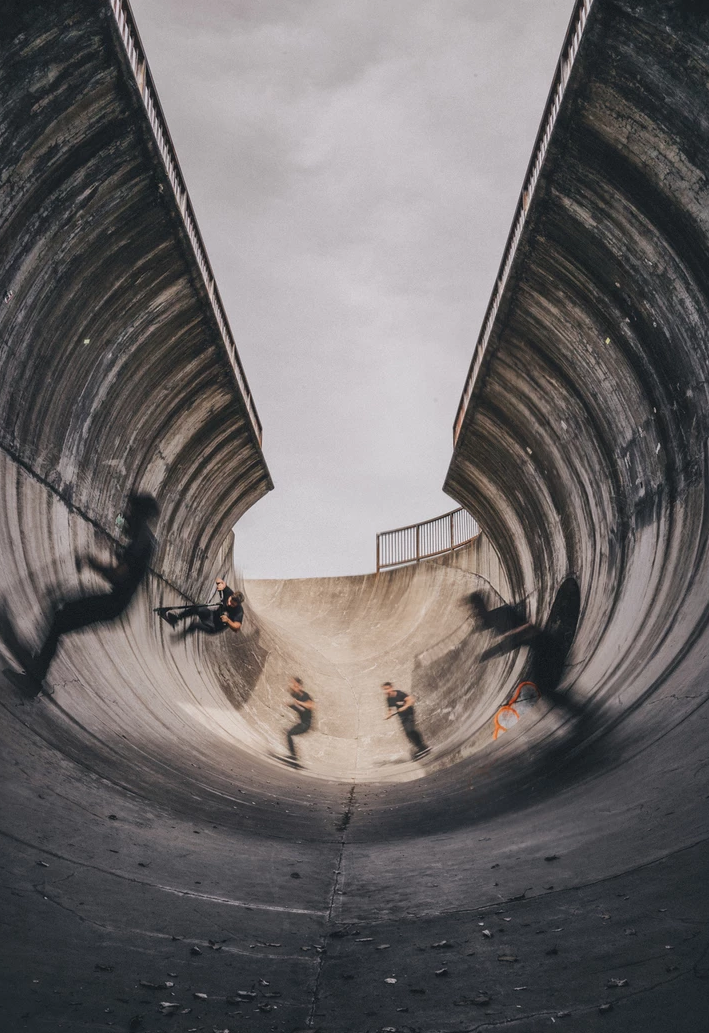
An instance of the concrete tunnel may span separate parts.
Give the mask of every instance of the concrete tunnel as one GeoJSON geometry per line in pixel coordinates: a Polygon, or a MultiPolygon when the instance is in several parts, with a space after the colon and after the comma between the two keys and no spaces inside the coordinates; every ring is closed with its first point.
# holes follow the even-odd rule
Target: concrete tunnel
{"type": "Polygon", "coordinates": [[[246,584],[250,617],[240,638],[176,642],[151,608],[200,597],[229,562],[233,523],[271,487],[257,415],[126,0],[6,0],[0,19],[0,431],[2,611],[30,647],[38,644],[53,597],[93,582],[75,571],[74,554],[110,548],[127,487],[138,483],[162,502],[157,559],[137,602],[121,621],[68,637],[52,670],[53,696],[27,701],[2,674],[2,1026],[8,1033],[81,1030],[461,1033],[492,1029],[699,1033],[709,1030],[707,674],[709,670],[707,516],[709,233],[709,25],[702,4],[685,0],[579,0],[571,23],[458,414],[446,491],[479,519],[485,535],[449,558],[353,578],[246,584]],[[532,620],[545,622],[563,584],[578,586],[578,624],[558,696],[542,700],[494,742],[493,715],[525,672],[525,650],[479,664],[486,643],[461,600],[476,587],[505,600],[526,598],[532,620]],[[304,750],[308,768],[290,771],[268,755],[284,724],[283,681],[296,668],[327,703],[304,750]],[[390,673],[420,698],[420,723],[434,749],[419,765],[408,761],[396,729],[383,725],[379,684],[390,673]]]}

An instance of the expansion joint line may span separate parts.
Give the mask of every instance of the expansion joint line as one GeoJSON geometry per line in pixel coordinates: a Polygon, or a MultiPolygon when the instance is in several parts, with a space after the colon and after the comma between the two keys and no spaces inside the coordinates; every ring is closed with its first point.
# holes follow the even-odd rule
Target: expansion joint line
{"type": "MultiPolygon", "coordinates": [[[[342,867],[348,827],[351,819],[356,788],[354,781],[350,788],[339,827],[342,834],[340,842],[338,856],[326,918],[326,928],[331,922],[337,897],[340,891],[343,872],[342,867]]],[[[312,1001],[307,1023],[310,1028],[314,1025],[316,1009],[319,1001],[321,981],[326,955],[325,950],[320,953],[312,1001]]]]}

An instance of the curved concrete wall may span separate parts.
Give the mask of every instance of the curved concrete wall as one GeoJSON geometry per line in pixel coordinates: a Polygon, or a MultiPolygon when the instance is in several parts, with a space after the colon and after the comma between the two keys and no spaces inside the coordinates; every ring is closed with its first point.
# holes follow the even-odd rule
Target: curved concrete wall
{"type": "Polygon", "coordinates": [[[236,519],[272,486],[258,441],[226,355],[191,247],[107,3],[33,3],[5,21],[0,87],[3,99],[0,146],[3,157],[0,235],[0,284],[6,302],[0,306],[2,356],[0,447],[76,511],[111,534],[127,490],[135,484],[159,497],[163,509],[157,569],[172,583],[189,592],[201,587],[236,519]]]}
{"type": "Polygon", "coordinates": [[[706,1011],[708,838],[705,450],[707,414],[705,316],[708,29],[697,4],[595,0],[514,264],[450,467],[447,489],[477,514],[497,548],[514,596],[526,595],[533,616],[544,621],[561,580],[573,573],[581,587],[581,619],[561,695],[538,704],[515,729],[486,744],[495,711],[524,672],[524,655],[478,664],[483,639],[473,633],[460,600],[480,580],[462,565],[436,563],[372,578],[252,585],[243,636],[183,643],[149,609],[201,591],[224,564],[228,525],[271,484],[219,336],[107,5],[70,1],[11,6],[0,28],[0,268],[8,303],[0,305],[3,596],[25,640],[36,641],[49,594],[77,585],[72,553],[107,543],[125,489],[136,482],[164,500],[157,567],[123,622],[69,638],[52,670],[56,696],[29,704],[1,679],[3,1005],[12,1030],[176,1030],[469,1031],[507,1026],[528,1033],[558,1025],[581,1031],[705,1033],[706,1011]],[[435,749],[423,766],[376,777],[377,752],[398,749],[391,724],[379,734],[378,683],[391,668],[419,694],[421,725],[435,749]],[[295,773],[265,756],[269,736],[282,728],[280,685],[298,664],[317,682],[323,724],[303,745],[312,769],[295,773]],[[334,669],[362,686],[359,726],[347,729],[329,680],[334,669]],[[362,739],[369,759],[360,769],[345,753],[362,739]]]}

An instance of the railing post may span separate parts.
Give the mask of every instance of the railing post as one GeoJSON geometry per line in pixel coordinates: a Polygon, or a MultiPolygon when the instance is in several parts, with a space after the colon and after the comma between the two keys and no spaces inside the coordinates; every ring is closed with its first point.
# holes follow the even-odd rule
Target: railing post
{"type": "Polygon", "coordinates": [[[379,573],[380,569],[380,536],[378,533],[376,536],[376,572],[379,573]]]}
{"type": "Polygon", "coordinates": [[[418,562],[420,559],[420,526],[418,523],[416,526],[416,561],[418,562]]]}
{"type": "Polygon", "coordinates": [[[450,551],[453,552],[454,550],[454,511],[450,515],[450,551]]]}

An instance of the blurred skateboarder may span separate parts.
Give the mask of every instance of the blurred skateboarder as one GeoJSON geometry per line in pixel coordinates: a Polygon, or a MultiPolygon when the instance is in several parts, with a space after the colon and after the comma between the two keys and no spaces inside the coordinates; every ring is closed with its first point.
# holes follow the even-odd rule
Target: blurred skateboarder
{"type": "Polygon", "coordinates": [[[157,543],[150,526],[159,516],[159,506],[151,495],[132,493],[127,499],[123,525],[128,541],[126,547],[117,549],[113,564],[105,564],[92,557],[83,560],[77,556],[77,569],[81,570],[83,562],[102,576],[111,586],[110,591],[102,594],[75,597],[60,604],[53,615],[49,631],[39,652],[24,661],[30,692],[39,693],[55,654],[61,637],[68,633],[90,625],[114,620],[126,611],[148,569],[157,543]]]}
{"type": "Polygon", "coordinates": [[[179,621],[194,617],[199,618],[184,630],[184,634],[200,631],[210,634],[217,634],[229,628],[234,631],[239,631],[242,625],[244,616],[243,605],[244,595],[240,592],[235,592],[219,577],[216,581],[216,586],[221,595],[221,602],[215,605],[205,604],[169,609],[162,608],[157,611],[172,627],[176,627],[179,621]]]}
{"type": "Polygon", "coordinates": [[[312,698],[304,689],[302,680],[298,677],[292,677],[289,684],[289,692],[293,699],[288,705],[290,709],[294,710],[298,718],[298,722],[287,731],[286,738],[289,752],[288,761],[294,765],[298,765],[298,759],[293,740],[294,736],[301,735],[310,730],[315,704],[312,698]]]}
{"type": "Polygon", "coordinates": [[[415,700],[413,696],[395,688],[391,682],[385,682],[382,687],[386,695],[386,701],[389,711],[385,720],[389,719],[395,715],[399,717],[403,731],[413,748],[412,756],[415,761],[430,752],[416,726],[414,706],[415,700]]]}

